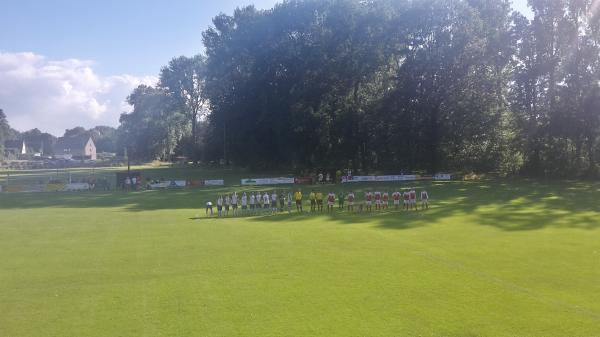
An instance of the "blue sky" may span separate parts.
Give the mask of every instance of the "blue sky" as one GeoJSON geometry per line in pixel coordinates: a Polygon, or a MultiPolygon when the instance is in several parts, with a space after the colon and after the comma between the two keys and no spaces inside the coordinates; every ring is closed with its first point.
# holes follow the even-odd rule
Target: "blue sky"
{"type": "MultiPolygon", "coordinates": [[[[95,61],[95,70],[104,75],[126,73],[139,76],[154,74],[174,56],[195,54],[202,50],[201,34],[211,23],[211,19],[220,12],[231,13],[237,7],[253,1],[233,0],[207,1],[191,0],[104,0],[100,1],[68,0],[2,0],[2,20],[0,20],[0,50],[7,52],[16,52],[29,51],[55,59],[77,58],[95,61]]],[[[252,2],[259,8],[269,8],[276,4],[276,0],[256,0],[252,2]]]]}
{"type": "MultiPolygon", "coordinates": [[[[94,1],[76,0],[0,0],[0,102],[0,108],[4,109],[12,126],[22,131],[36,127],[60,136],[66,128],[77,126],[92,127],[99,124],[117,126],[120,113],[130,110],[125,101],[127,94],[140,83],[153,84],[160,69],[174,56],[195,54],[202,51],[201,33],[210,25],[212,18],[222,12],[230,15],[236,7],[254,3],[257,8],[271,8],[278,0],[224,0],[214,1],[192,0],[98,0],[94,1]]],[[[526,0],[514,0],[516,9],[526,11],[526,0]]]]}

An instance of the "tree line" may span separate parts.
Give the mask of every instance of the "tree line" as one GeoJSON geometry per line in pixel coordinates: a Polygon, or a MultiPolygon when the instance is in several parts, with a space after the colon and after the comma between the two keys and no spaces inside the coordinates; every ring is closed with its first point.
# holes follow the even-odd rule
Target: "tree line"
{"type": "Polygon", "coordinates": [[[220,161],[256,168],[290,167],[299,170],[332,167],[347,167],[363,171],[439,171],[450,170],[528,174],[538,176],[597,175],[600,148],[600,10],[592,0],[530,0],[531,20],[512,10],[509,0],[369,0],[288,0],[267,11],[248,6],[236,9],[232,15],[220,14],[213,19],[213,25],[202,34],[205,51],[202,55],[175,58],[161,70],[159,83],[154,87],[140,86],[127,98],[134,111],[120,116],[119,147],[128,147],[131,155],[141,159],[167,158],[183,154],[198,162],[220,161]]]}
{"type": "MultiPolygon", "coordinates": [[[[43,132],[36,128],[27,131],[21,132],[10,127],[10,125],[6,115],[2,109],[0,109],[0,160],[9,159],[4,157],[5,153],[4,148],[5,141],[24,141],[29,151],[42,154],[46,156],[54,154],[54,146],[59,138],[49,133],[43,132]]],[[[107,126],[97,126],[90,129],[86,129],[78,126],[71,129],[66,129],[62,137],[91,137],[94,141],[98,152],[118,153],[117,145],[119,140],[117,129],[107,126]]]]}

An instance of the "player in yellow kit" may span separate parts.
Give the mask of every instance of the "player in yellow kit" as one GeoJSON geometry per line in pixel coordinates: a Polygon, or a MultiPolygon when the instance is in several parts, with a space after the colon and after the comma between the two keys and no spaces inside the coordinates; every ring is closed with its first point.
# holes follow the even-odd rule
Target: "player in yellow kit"
{"type": "Polygon", "coordinates": [[[295,193],[294,191],[294,201],[295,199],[296,207],[298,212],[303,212],[302,207],[302,198],[303,198],[301,190],[298,189],[295,193]]]}
{"type": "Polygon", "coordinates": [[[311,208],[311,212],[314,212],[316,209],[316,194],[313,189],[309,195],[310,202],[311,208]]]}
{"type": "Polygon", "coordinates": [[[316,197],[316,200],[318,211],[321,212],[323,211],[323,195],[321,191],[319,190],[318,190],[315,197],[316,197]]]}

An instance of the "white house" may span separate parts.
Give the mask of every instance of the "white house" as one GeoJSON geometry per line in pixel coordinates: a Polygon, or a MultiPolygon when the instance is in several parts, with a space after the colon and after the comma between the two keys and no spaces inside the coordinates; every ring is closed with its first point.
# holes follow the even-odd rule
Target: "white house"
{"type": "Polygon", "coordinates": [[[54,149],[54,158],[77,159],[86,159],[97,160],[97,156],[95,143],[91,137],[62,137],[57,140],[56,146],[55,144],[54,149]]]}

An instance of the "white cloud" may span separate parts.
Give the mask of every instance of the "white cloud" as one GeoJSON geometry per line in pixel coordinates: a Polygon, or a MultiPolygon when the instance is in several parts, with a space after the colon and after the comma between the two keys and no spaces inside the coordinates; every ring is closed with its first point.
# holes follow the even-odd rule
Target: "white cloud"
{"type": "Polygon", "coordinates": [[[88,128],[98,125],[117,126],[119,117],[122,112],[131,110],[125,99],[134,88],[141,84],[153,85],[158,81],[155,76],[138,77],[125,74],[110,76],[101,76],[94,71],[92,61],[74,59],[58,60],[49,60],[44,56],[28,52],[20,53],[0,53],[0,108],[4,110],[12,127],[22,131],[37,127],[41,130],[61,136],[65,129],[80,126],[88,128]]]}

